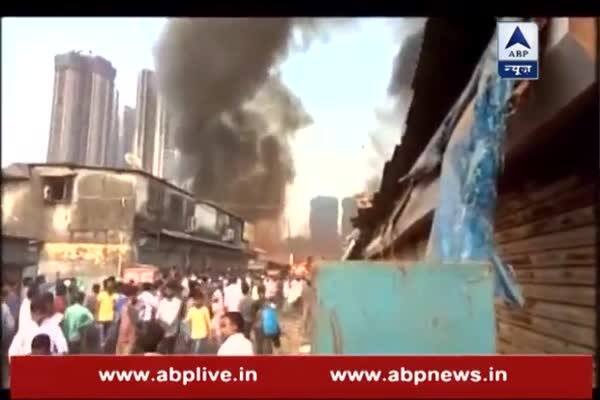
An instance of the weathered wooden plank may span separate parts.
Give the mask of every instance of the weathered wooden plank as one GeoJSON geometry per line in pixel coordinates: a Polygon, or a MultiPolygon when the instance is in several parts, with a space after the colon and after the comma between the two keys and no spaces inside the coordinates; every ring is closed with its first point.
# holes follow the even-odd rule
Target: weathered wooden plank
{"type": "Polygon", "coordinates": [[[519,283],[548,284],[579,285],[584,285],[591,286],[595,285],[596,273],[597,268],[594,266],[587,266],[585,267],[544,268],[540,269],[535,269],[531,268],[527,269],[515,269],[515,274],[519,283]]]}
{"type": "Polygon", "coordinates": [[[496,343],[496,352],[499,354],[546,354],[542,350],[527,348],[516,346],[508,342],[506,338],[498,336],[496,343]]]}
{"type": "MultiPolygon", "coordinates": [[[[548,199],[539,203],[531,203],[522,210],[505,214],[501,217],[496,217],[495,226],[497,231],[502,231],[508,228],[518,226],[545,218],[588,206],[593,205],[595,200],[595,185],[586,185],[574,190],[570,190],[560,194],[556,197],[548,199]]],[[[502,199],[499,204],[500,210],[502,207],[502,199]]]]}
{"type": "Polygon", "coordinates": [[[553,250],[540,252],[533,252],[525,254],[503,255],[502,259],[507,263],[512,265],[515,269],[532,268],[579,266],[595,265],[596,261],[596,251],[595,247],[590,246],[588,247],[583,247],[568,249],[553,250]]]}
{"type": "Polygon", "coordinates": [[[500,231],[495,235],[498,243],[505,243],[528,238],[549,233],[565,231],[589,225],[594,225],[595,221],[595,206],[589,206],[550,217],[516,227],[500,231]]]}
{"type": "Polygon", "coordinates": [[[523,308],[514,308],[501,304],[496,304],[496,309],[515,314],[526,314],[544,317],[594,328],[596,327],[596,310],[592,307],[558,304],[549,302],[527,299],[523,308]]]}
{"type": "Polygon", "coordinates": [[[497,353],[502,354],[537,354],[544,353],[543,351],[536,349],[529,349],[517,346],[514,345],[505,341],[504,338],[498,338],[496,346],[497,353]]]}
{"type": "Polygon", "coordinates": [[[511,254],[526,253],[534,251],[554,250],[564,248],[569,248],[595,245],[595,226],[585,226],[587,227],[578,228],[562,232],[553,233],[502,244],[498,245],[501,254],[511,254]]]}
{"type": "Polygon", "coordinates": [[[514,193],[509,193],[500,196],[499,206],[497,215],[499,219],[505,215],[509,214],[529,206],[531,203],[543,201],[547,199],[554,198],[567,191],[578,188],[585,184],[584,178],[578,175],[573,175],[549,184],[541,184],[533,183],[529,184],[514,193]]]}
{"type": "Polygon", "coordinates": [[[529,349],[541,352],[553,354],[594,354],[594,349],[568,342],[569,341],[549,337],[518,326],[512,325],[498,320],[498,332],[499,338],[509,344],[520,348],[529,349]]]}
{"type": "Polygon", "coordinates": [[[504,310],[497,310],[497,316],[498,320],[511,325],[519,326],[546,336],[568,341],[575,344],[596,349],[596,338],[595,329],[571,324],[572,323],[558,321],[551,319],[534,316],[523,313],[514,313],[504,310]]]}
{"type": "Polygon", "coordinates": [[[571,304],[587,306],[595,306],[596,296],[595,287],[579,286],[539,285],[529,284],[522,284],[521,287],[525,298],[550,301],[565,304],[571,304]]]}

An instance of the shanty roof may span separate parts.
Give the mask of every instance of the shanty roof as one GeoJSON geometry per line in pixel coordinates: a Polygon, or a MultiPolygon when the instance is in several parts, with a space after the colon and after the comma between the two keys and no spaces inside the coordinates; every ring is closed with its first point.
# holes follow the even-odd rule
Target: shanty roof
{"type": "Polygon", "coordinates": [[[2,169],[2,178],[8,180],[28,180],[30,177],[30,173],[28,164],[20,163],[14,163],[2,169]]]}
{"type": "Polygon", "coordinates": [[[109,171],[124,173],[132,173],[141,175],[159,182],[164,185],[180,193],[193,198],[196,202],[206,204],[212,206],[220,211],[238,219],[245,220],[242,217],[224,208],[213,202],[196,198],[193,194],[170,182],[164,179],[151,174],[143,170],[137,169],[120,168],[101,166],[83,165],[72,163],[16,163],[10,165],[2,170],[2,179],[30,179],[31,175],[30,169],[37,167],[47,167],[96,170],[109,171]]]}
{"type": "Polygon", "coordinates": [[[361,228],[381,219],[391,211],[390,206],[403,187],[398,185],[398,179],[407,174],[412,166],[427,144],[468,82],[483,52],[494,32],[496,22],[494,18],[429,18],[426,23],[421,51],[412,85],[414,92],[412,102],[407,115],[406,128],[401,144],[395,147],[392,158],[385,164],[382,175],[380,190],[374,194],[371,209],[359,210],[355,225],[361,228]]]}
{"type": "MultiPolygon", "coordinates": [[[[511,177],[505,173],[513,170],[518,174],[518,169],[511,168],[519,156],[537,148],[547,149],[549,138],[560,131],[579,132],[577,123],[593,127],[592,120],[598,116],[590,110],[597,110],[598,101],[594,82],[598,81],[591,72],[590,66],[593,62],[577,42],[569,37],[565,37],[550,48],[544,47],[544,56],[545,78],[531,84],[531,90],[536,93],[521,101],[515,100],[517,107],[514,114],[509,120],[505,161],[510,161],[500,183],[511,177]],[[580,111],[584,108],[589,111],[586,118],[580,111]],[[570,123],[556,123],[570,118],[570,123]],[[567,131],[563,126],[571,126],[567,131]]],[[[372,209],[368,210],[372,219],[370,229],[361,228],[360,245],[353,250],[352,256],[375,256],[396,240],[423,226],[421,222],[430,219],[437,203],[440,158],[427,162],[426,157],[432,154],[423,147],[414,154],[403,153],[404,142],[385,167],[382,185],[372,209]],[[391,168],[396,157],[405,154],[416,160],[408,170],[391,168]],[[385,198],[386,181],[391,189],[385,198]],[[403,178],[399,183],[393,175],[399,175],[403,178]]],[[[464,107],[469,101],[473,80],[478,76],[469,71],[468,83],[460,88],[460,98],[446,110],[441,128],[434,131],[422,131],[423,135],[429,136],[427,147],[444,142],[439,132],[450,131],[442,128],[455,117],[472,113],[473,107],[464,107]],[[435,137],[430,136],[436,131],[435,137]]],[[[412,121],[407,122],[407,135],[412,134],[412,143],[416,143],[418,134],[411,126],[420,126],[412,121]]],[[[566,153],[566,148],[583,148],[572,145],[577,142],[571,140],[571,146],[553,146],[566,153]]],[[[436,98],[437,93],[431,91],[427,94],[431,100],[436,98]]],[[[514,95],[520,97],[523,91],[518,87],[514,95]]],[[[419,104],[413,103],[411,110],[418,110],[419,104]]],[[[423,52],[419,67],[424,58],[429,57],[423,52]]],[[[401,161],[396,164],[401,167],[406,164],[401,161]]],[[[581,152],[572,150],[573,155],[581,152]]],[[[527,161],[525,156],[520,159],[527,161]]]]}

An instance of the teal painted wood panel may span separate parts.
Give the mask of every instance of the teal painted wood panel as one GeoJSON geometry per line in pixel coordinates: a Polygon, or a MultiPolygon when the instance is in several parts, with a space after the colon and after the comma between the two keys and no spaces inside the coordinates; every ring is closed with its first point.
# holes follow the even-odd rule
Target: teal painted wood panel
{"type": "Polygon", "coordinates": [[[317,298],[313,312],[312,352],[317,354],[495,354],[494,282],[491,266],[484,264],[444,264],[420,263],[404,267],[386,262],[351,261],[325,263],[319,267],[314,280],[317,298]]]}

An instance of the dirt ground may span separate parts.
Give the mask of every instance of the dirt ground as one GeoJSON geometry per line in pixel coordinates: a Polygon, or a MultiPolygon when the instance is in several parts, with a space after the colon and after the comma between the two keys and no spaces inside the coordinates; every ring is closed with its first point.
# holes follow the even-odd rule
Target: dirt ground
{"type": "Polygon", "coordinates": [[[276,354],[283,355],[289,355],[300,354],[300,347],[308,343],[308,339],[304,333],[303,324],[300,312],[294,311],[282,311],[280,314],[280,323],[282,332],[281,339],[281,347],[277,349],[276,354]]]}

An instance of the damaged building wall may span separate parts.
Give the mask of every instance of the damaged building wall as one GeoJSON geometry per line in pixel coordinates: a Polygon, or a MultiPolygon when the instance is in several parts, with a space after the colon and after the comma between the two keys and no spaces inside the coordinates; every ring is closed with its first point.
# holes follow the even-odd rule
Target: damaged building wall
{"type": "Polygon", "coordinates": [[[2,230],[3,236],[8,236],[41,239],[41,233],[39,227],[39,221],[41,217],[42,205],[40,200],[36,206],[33,204],[37,199],[32,195],[31,186],[29,179],[13,179],[3,178],[2,187],[2,230]]]}
{"type": "Polygon", "coordinates": [[[39,265],[39,272],[53,278],[59,271],[62,276],[78,276],[84,281],[98,279],[103,276],[116,275],[135,262],[147,263],[166,268],[173,265],[185,267],[214,265],[216,269],[243,268],[248,258],[243,239],[244,220],[214,205],[196,201],[192,195],[164,181],[139,171],[89,167],[61,164],[32,164],[18,166],[28,172],[23,176],[5,179],[2,186],[2,211],[3,233],[14,236],[35,238],[43,241],[39,265]]]}
{"type": "Polygon", "coordinates": [[[58,272],[63,276],[80,276],[84,281],[102,276],[117,275],[121,267],[132,261],[133,257],[131,241],[136,204],[136,176],[131,173],[98,169],[79,168],[66,166],[34,165],[31,169],[31,178],[29,182],[30,199],[22,206],[40,214],[40,218],[33,221],[37,226],[39,237],[44,241],[39,264],[39,272],[53,278],[58,272]]]}

